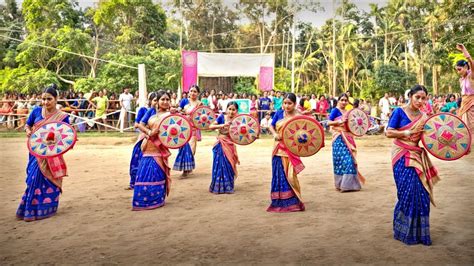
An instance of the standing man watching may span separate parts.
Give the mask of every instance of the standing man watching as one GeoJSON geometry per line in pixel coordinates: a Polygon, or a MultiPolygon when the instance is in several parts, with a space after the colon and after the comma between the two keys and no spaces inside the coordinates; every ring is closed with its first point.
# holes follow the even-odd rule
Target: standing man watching
{"type": "Polygon", "coordinates": [[[127,113],[128,114],[123,117],[124,121],[124,125],[127,127],[130,127],[131,115],[130,110],[131,112],[131,103],[134,98],[132,94],[130,93],[130,89],[127,87],[123,89],[123,93],[119,95],[119,100],[122,111],[126,111],[127,113]]]}
{"type": "Polygon", "coordinates": [[[266,91],[263,92],[263,97],[259,98],[258,103],[259,121],[261,121],[264,117],[266,112],[271,110],[271,106],[272,102],[270,98],[268,96],[268,92],[266,91]]]}
{"type": "Polygon", "coordinates": [[[384,121],[388,121],[390,112],[390,108],[389,95],[388,93],[385,93],[384,97],[379,100],[379,106],[381,109],[381,120],[384,121]]]}

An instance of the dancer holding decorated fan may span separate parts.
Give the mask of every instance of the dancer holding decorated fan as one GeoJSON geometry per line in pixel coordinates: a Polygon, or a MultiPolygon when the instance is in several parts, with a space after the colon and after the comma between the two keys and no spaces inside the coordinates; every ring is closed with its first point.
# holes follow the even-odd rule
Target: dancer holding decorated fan
{"type": "Polygon", "coordinates": [[[73,128],[69,126],[69,115],[56,109],[57,97],[56,85],[54,84],[44,90],[41,97],[42,101],[42,107],[35,108],[30,114],[27,120],[26,131],[28,137],[29,159],[26,171],[27,175],[26,181],[27,187],[22,197],[21,202],[16,214],[18,218],[27,221],[32,221],[47,218],[57,213],[63,177],[67,175],[67,170],[65,162],[62,156],[65,152],[72,148],[76,140],[76,133],[73,128]]]}
{"type": "Polygon", "coordinates": [[[417,244],[431,245],[429,225],[430,201],[434,204],[433,197],[433,186],[439,179],[437,171],[432,164],[425,150],[418,145],[422,136],[423,128],[428,116],[420,110],[426,102],[428,93],[425,86],[417,85],[408,92],[409,102],[406,106],[400,107],[394,110],[390,118],[386,135],[390,138],[394,138],[392,149],[392,163],[395,182],[397,189],[397,195],[398,201],[395,207],[393,219],[393,224],[394,238],[403,242],[408,245],[417,244]]]}
{"type": "Polygon", "coordinates": [[[361,188],[361,183],[365,183],[365,179],[358,170],[358,165],[356,159],[357,150],[353,132],[348,131],[347,124],[348,117],[346,113],[346,106],[349,101],[349,96],[344,93],[339,96],[337,103],[337,107],[332,110],[329,117],[328,125],[332,127],[332,131],[333,135],[332,140],[332,151],[333,159],[334,177],[336,190],[343,192],[348,191],[359,191],[361,188]]]}

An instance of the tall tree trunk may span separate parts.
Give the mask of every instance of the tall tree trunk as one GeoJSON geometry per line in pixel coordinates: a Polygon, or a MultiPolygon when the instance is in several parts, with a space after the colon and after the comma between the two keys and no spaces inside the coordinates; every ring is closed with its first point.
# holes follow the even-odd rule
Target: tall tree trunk
{"type": "Polygon", "coordinates": [[[385,28],[384,41],[384,64],[387,64],[387,48],[388,44],[387,31],[386,33],[387,29],[388,28],[385,28]]]}
{"type": "Polygon", "coordinates": [[[422,85],[426,84],[425,83],[424,72],[424,68],[423,51],[423,47],[424,46],[420,45],[420,82],[418,82],[422,85]]]}
{"type": "Polygon", "coordinates": [[[289,57],[289,53],[290,41],[289,43],[290,37],[290,32],[292,31],[288,30],[287,44],[288,44],[286,48],[286,60],[285,67],[288,68],[289,57]]]}
{"type": "Polygon", "coordinates": [[[281,62],[280,66],[284,66],[285,56],[284,57],[285,45],[285,31],[282,31],[282,42],[281,57],[281,62]]]}
{"type": "Polygon", "coordinates": [[[432,77],[433,89],[433,93],[434,95],[438,95],[439,90],[438,85],[438,75],[437,66],[435,65],[433,65],[432,70],[432,77]]]}
{"type": "Polygon", "coordinates": [[[327,90],[328,95],[331,95],[332,90],[333,86],[332,81],[333,80],[332,77],[333,72],[332,71],[332,66],[331,64],[327,64],[327,69],[328,85],[328,92],[327,90]]]}
{"type": "Polygon", "coordinates": [[[261,46],[260,49],[260,53],[263,53],[265,45],[265,22],[264,18],[265,12],[264,6],[262,6],[262,13],[261,34],[261,38],[260,42],[261,46]]]}
{"type": "MultiPolygon", "coordinates": [[[[434,95],[438,95],[439,90],[438,85],[438,68],[435,62],[432,67],[432,79],[433,93],[434,95]]],[[[435,51],[436,45],[436,35],[434,31],[434,29],[432,25],[430,25],[430,31],[431,35],[432,47],[433,51],[435,51]]]]}
{"type": "Polygon", "coordinates": [[[408,74],[408,52],[407,48],[408,44],[408,39],[406,42],[405,40],[404,51],[405,54],[404,57],[405,70],[408,74]]]}

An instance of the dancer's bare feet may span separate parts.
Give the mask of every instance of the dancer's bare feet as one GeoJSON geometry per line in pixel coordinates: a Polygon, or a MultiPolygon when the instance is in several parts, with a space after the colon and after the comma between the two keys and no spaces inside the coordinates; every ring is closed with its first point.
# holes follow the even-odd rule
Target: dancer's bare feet
{"type": "Polygon", "coordinates": [[[192,174],[192,170],[188,170],[190,171],[183,171],[182,176],[181,174],[181,178],[185,178],[192,174]]]}

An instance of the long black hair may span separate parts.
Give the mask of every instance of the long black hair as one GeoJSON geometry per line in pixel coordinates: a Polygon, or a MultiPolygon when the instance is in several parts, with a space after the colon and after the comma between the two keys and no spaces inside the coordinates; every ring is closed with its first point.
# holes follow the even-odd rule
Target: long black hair
{"type": "Polygon", "coordinates": [[[293,93],[287,93],[284,98],[284,99],[288,99],[290,100],[295,104],[296,104],[297,98],[295,94],[293,93]]]}
{"type": "Polygon", "coordinates": [[[456,98],[454,94],[448,94],[446,98],[446,102],[451,102],[450,98],[453,97],[455,97],[455,100],[453,101],[456,101],[456,98]]]}
{"type": "Polygon", "coordinates": [[[457,60],[456,67],[463,67],[467,66],[468,69],[470,69],[469,63],[465,60],[459,60],[458,62],[457,60]]]}
{"type": "Polygon", "coordinates": [[[360,104],[360,100],[359,99],[355,99],[353,103],[353,107],[356,108],[358,108],[360,104]]]}
{"type": "Polygon", "coordinates": [[[51,84],[50,86],[46,87],[43,91],[43,93],[47,93],[52,95],[55,98],[57,98],[58,95],[57,90],[57,85],[55,84],[51,84]]]}
{"type": "Polygon", "coordinates": [[[301,98],[299,102],[299,105],[302,107],[304,107],[305,99],[303,98],[301,98]]]}
{"type": "Polygon", "coordinates": [[[233,106],[237,109],[235,110],[238,110],[238,103],[235,101],[230,101],[227,105],[226,109],[227,109],[231,106],[233,106]]]}
{"type": "Polygon", "coordinates": [[[408,93],[408,97],[410,97],[417,93],[419,91],[424,91],[427,96],[428,94],[428,92],[426,88],[422,85],[418,85],[420,84],[416,85],[410,89],[408,93]]]}
{"type": "Polygon", "coordinates": [[[148,99],[148,106],[151,107],[151,104],[154,98],[155,99],[157,95],[157,93],[155,92],[151,92],[150,94],[149,92],[148,99]]]}

